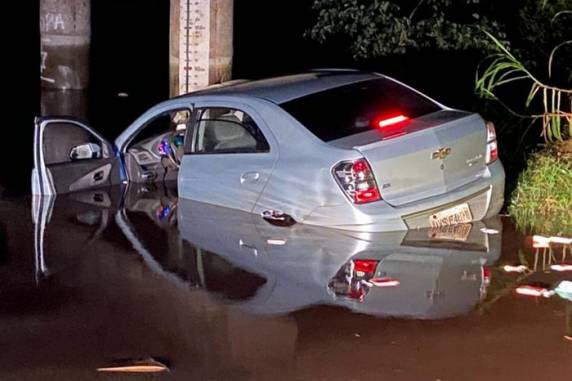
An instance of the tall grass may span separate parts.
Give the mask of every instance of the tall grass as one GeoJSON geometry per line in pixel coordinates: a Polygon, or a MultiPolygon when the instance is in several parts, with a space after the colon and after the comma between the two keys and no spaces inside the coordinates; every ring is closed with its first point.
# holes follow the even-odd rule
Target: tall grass
{"type": "Polygon", "coordinates": [[[572,153],[563,153],[557,149],[547,150],[534,154],[529,161],[527,169],[521,173],[517,188],[513,193],[509,208],[509,212],[513,217],[520,228],[543,234],[572,236],[572,153]]]}

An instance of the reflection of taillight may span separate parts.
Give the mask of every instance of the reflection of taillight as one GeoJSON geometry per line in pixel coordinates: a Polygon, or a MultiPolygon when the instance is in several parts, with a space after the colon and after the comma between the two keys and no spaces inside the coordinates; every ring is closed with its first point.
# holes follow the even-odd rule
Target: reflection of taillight
{"type": "Polygon", "coordinates": [[[370,277],[374,275],[379,261],[367,259],[363,260],[359,259],[352,261],[353,265],[353,269],[356,276],[360,277],[364,277],[368,276],[370,277]]]}
{"type": "Polygon", "coordinates": [[[494,124],[491,122],[487,122],[486,125],[487,134],[486,151],[486,164],[490,164],[498,159],[498,144],[496,138],[496,132],[494,124]]]}
{"type": "Polygon", "coordinates": [[[331,280],[329,281],[328,288],[336,297],[344,297],[361,302],[363,302],[368,293],[372,287],[386,288],[399,287],[400,281],[394,278],[386,277],[384,273],[378,273],[379,260],[369,259],[354,259],[345,263],[331,280]],[[376,278],[376,272],[378,275],[376,278]]]}
{"type": "Polygon", "coordinates": [[[369,280],[369,283],[373,284],[374,286],[381,287],[397,287],[400,285],[400,281],[396,279],[387,277],[382,277],[384,278],[373,278],[369,280]]]}
{"type": "Polygon", "coordinates": [[[481,275],[482,279],[480,289],[480,293],[481,299],[485,297],[487,295],[487,291],[490,284],[491,283],[492,275],[491,269],[488,267],[482,266],[481,269],[481,275]]]}
{"type": "Polygon", "coordinates": [[[363,301],[368,291],[366,288],[362,287],[359,287],[355,288],[351,288],[347,295],[350,299],[359,300],[360,302],[363,301]]]}
{"type": "Polygon", "coordinates": [[[354,161],[347,161],[341,162],[334,167],[333,173],[336,180],[343,191],[354,203],[359,204],[367,203],[380,200],[381,196],[371,169],[366,159],[362,158],[354,161]]]}
{"type": "Polygon", "coordinates": [[[484,284],[489,285],[491,281],[492,275],[491,269],[488,267],[484,267],[483,265],[482,270],[482,279],[484,284]]]}

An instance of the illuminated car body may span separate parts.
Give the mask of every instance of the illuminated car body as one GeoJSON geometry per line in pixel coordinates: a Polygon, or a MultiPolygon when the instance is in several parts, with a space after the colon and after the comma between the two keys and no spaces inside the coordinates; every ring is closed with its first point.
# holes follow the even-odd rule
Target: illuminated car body
{"type": "Polygon", "coordinates": [[[450,109],[405,85],[381,74],[341,70],[321,70],[295,75],[215,87],[168,100],[147,111],[117,138],[113,146],[86,126],[77,124],[92,140],[70,139],[51,128],[53,124],[72,123],[63,119],[44,118],[37,120],[33,188],[35,194],[56,194],[122,182],[149,182],[177,179],[180,198],[246,211],[278,221],[290,220],[301,223],[358,231],[391,231],[471,222],[496,215],[502,207],[505,175],[498,153],[494,127],[476,114],[450,109]],[[171,122],[166,131],[153,134],[155,121],[167,115],[171,122]],[[51,152],[58,152],[61,161],[73,149],[82,159],[59,162],[51,152]],[[100,150],[89,148],[86,144],[99,145],[100,150]]]}

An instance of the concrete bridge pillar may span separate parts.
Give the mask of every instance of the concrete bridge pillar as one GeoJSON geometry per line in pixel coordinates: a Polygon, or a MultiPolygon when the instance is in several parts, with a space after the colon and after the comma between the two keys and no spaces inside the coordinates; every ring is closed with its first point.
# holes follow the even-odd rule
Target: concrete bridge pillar
{"type": "Polygon", "coordinates": [[[171,0],[170,61],[170,95],[174,96],[201,89],[211,84],[219,83],[230,79],[232,72],[233,40],[233,0],[171,0]]]}
{"type": "Polygon", "coordinates": [[[90,0],[40,0],[41,61],[41,71],[42,87],[46,89],[74,90],[87,88],[89,75],[89,52],[91,25],[90,21],[91,9],[90,0]]]}

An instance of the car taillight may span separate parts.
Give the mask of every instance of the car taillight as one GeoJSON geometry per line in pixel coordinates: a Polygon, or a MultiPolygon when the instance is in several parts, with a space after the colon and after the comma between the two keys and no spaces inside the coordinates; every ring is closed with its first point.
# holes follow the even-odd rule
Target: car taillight
{"type": "Polygon", "coordinates": [[[496,138],[496,132],[494,124],[491,122],[487,122],[486,125],[487,134],[486,153],[486,165],[491,163],[498,159],[498,144],[496,138]]]}
{"type": "Polygon", "coordinates": [[[367,161],[363,158],[353,161],[345,161],[338,164],[334,167],[333,172],[335,179],[345,194],[356,204],[361,204],[380,200],[381,196],[371,169],[367,161]]]}

